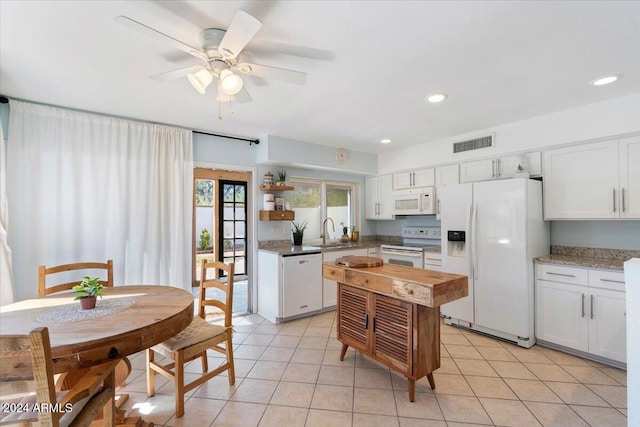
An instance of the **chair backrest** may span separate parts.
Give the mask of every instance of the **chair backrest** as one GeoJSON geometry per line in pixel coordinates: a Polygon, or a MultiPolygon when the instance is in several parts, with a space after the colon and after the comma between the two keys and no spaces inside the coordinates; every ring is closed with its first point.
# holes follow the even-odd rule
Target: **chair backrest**
{"type": "Polygon", "coordinates": [[[81,277],[72,282],[59,283],[52,286],[47,286],[47,276],[70,271],[83,270],[106,270],[106,280],[101,280],[100,283],[107,287],[113,287],[113,261],[109,259],[106,263],[90,262],[86,262],[67,264],[47,268],[43,265],[39,266],[38,296],[43,297],[52,293],[58,292],[71,289],[81,281],[81,277]]]}
{"type": "MultiPolygon", "coordinates": [[[[54,373],[48,328],[40,327],[31,331],[29,335],[0,335],[0,376],[3,381],[21,381],[33,379],[35,384],[36,392],[36,399],[38,403],[55,405],[57,401],[54,380],[54,373]]],[[[62,413],[44,411],[39,414],[39,420],[42,425],[57,425],[62,413]]]]}
{"type": "Polygon", "coordinates": [[[203,258],[202,265],[199,294],[199,313],[200,317],[205,318],[205,306],[215,306],[224,312],[225,322],[225,327],[230,327],[232,324],[233,298],[234,263],[227,264],[218,261],[210,262],[203,258]],[[207,272],[212,271],[210,276],[219,277],[216,270],[222,270],[226,272],[227,282],[225,283],[218,279],[208,279],[207,272]],[[207,288],[216,288],[222,292],[215,292],[207,293],[207,288]]]}

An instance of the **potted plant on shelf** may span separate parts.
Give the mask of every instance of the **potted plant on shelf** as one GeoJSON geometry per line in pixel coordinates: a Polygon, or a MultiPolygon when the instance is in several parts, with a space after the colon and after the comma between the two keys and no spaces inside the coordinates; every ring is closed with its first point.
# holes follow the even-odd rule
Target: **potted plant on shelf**
{"type": "Polygon", "coordinates": [[[348,231],[350,227],[344,225],[346,224],[342,223],[341,224],[343,232],[341,239],[342,242],[347,242],[351,239],[350,238],[348,234],[348,231]]]}
{"type": "Polygon", "coordinates": [[[296,222],[297,221],[292,221],[293,243],[298,246],[302,245],[303,235],[304,231],[307,227],[308,222],[306,220],[302,223],[296,222]]]}
{"type": "Polygon", "coordinates": [[[104,286],[97,277],[92,278],[86,275],[81,282],[73,287],[72,290],[78,294],[74,299],[76,300],[80,300],[81,308],[83,309],[91,309],[95,308],[97,296],[103,297],[102,290],[104,286]]]}
{"type": "Polygon", "coordinates": [[[278,170],[278,180],[277,185],[282,186],[284,186],[285,185],[287,173],[285,169],[280,169],[282,170],[278,170]]]}

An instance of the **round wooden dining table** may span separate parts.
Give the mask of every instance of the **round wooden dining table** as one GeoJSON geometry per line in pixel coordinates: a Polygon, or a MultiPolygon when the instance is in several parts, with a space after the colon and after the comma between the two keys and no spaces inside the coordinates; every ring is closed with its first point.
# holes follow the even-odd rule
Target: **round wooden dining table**
{"type": "Polygon", "coordinates": [[[0,307],[0,334],[5,335],[25,335],[37,327],[46,326],[49,330],[55,372],[60,373],[92,366],[133,354],[164,341],[186,328],[193,318],[194,297],[190,292],[175,287],[154,285],[129,285],[103,288],[104,297],[98,300],[96,309],[79,311],[79,302],[73,298],[77,295],[71,291],[52,294],[43,298],[25,300],[0,307]]]}

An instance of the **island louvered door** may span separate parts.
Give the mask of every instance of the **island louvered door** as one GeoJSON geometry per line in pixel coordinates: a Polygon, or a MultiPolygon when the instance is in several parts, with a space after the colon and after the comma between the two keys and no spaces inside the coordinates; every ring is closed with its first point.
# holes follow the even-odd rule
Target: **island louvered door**
{"type": "Polygon", "coordinates": [[[408,375],[412,375],[413,361],[412,317],[413,313],[413,304],[379,295],[373,293],[372,345],[372,354],[379,360],[408,375]]]}
{"type": "Polygon", "coordinates": [[[366,352],[368,348],[369,340],[369,292],[345,285],[339,283],[338,302],[338,318],[337,331],[338,339],[345,344],[355,349],[366,352]]]}

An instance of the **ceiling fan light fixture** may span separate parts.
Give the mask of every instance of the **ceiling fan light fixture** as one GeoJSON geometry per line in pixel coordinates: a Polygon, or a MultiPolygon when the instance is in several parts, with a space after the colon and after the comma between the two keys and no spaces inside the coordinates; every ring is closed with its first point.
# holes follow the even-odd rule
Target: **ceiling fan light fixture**
{"type": "Polygon", "coordinates": [[[243,81],[240,76],[235,74],[228,69],[221,72],[220,77],[221,88],[223,92],[229,95],[234,95],[241,91],[243,86],[243,81]]]}
{"type": "Polygon", "coordinates": [[[206,90],[207,86],[212,82],[213,78],[212,74],[209,69],[205,68],[195,73],[191,73],[187,76],[189,81],[196,90],[200,93],[204,95],[206,90]]]}

